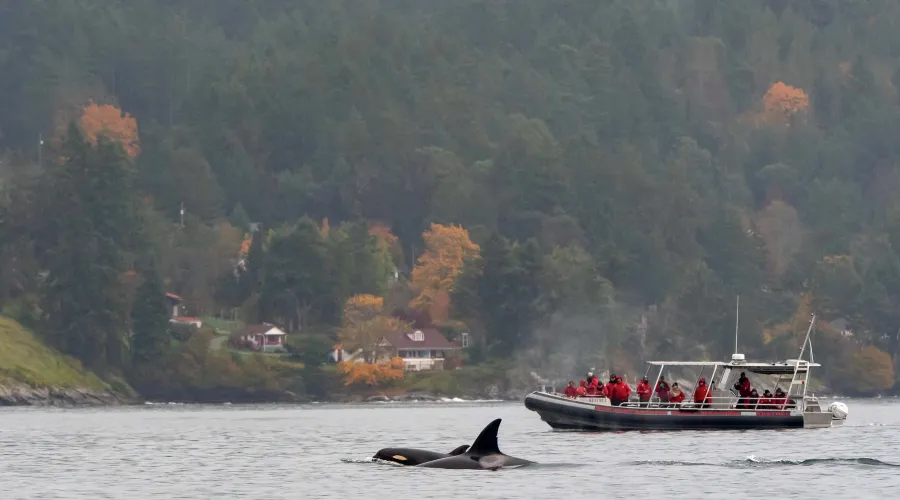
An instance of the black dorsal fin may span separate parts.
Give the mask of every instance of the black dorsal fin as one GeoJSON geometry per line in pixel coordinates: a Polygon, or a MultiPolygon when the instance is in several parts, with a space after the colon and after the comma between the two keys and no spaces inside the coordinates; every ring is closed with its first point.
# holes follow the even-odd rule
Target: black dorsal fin
{"type": "Polygon", "coordinates": [[[468,450],[468,454],[479,455],[485,455],[501,453],[498,446],[497,435],[501,419],[496,419],[486,426],[481,432],[468,450]]]}
{"type": "Polygon", "coordinates": [[[450,457],[451,456],[455,456],[460,455],[466,452],[468,448],[468,445],[462,445],[449,452],[450,457]]]}

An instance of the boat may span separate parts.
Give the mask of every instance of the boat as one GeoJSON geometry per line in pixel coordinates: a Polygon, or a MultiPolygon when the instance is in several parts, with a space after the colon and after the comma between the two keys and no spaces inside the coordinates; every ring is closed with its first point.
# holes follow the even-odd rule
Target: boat
{"type": "Polygon", "coordinates": [[[777,362],[748,362],[743,354],[735,353],[728,362],[708,361],[648,361],[648,374],[657,373],[652,387],[656,387],[666,367],[690,367],[701,370],[698,378],[709,372],[711,395],[704,404],[693,403],[693,394],[688,393],[684,403],[671,403],[660,400],[656,393],[646,402],[627,401],[615,407],[605,396],[584,396],[572,398],[556,392],[542,390],[533,392],[526,397],[524,403],[527,409],[534,411],[553,429],[587,431],[666,430],[705,430],[826,428],[842,424],[850,412],[845,403],[835,402],[823,409],[819,399],[808,390],[811,369],[822,366],[814,362],[810,337],[815,321],[813,313],[799,357],[777,362]],[[750,378],[758,379],[777,377],[776,387],[786,387],[787,397],[780,404],[761,406],[758,400],[743,400],[731,388],[742,371],[750,378]],[[809,345],[809,360],[802,358],[809,345]]]}

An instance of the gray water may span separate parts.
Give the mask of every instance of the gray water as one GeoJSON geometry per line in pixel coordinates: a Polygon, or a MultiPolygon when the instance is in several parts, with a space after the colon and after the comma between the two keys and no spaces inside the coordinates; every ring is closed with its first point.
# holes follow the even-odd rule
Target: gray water
{"type": "Polygon", "coordinates": [[[850,418],[845,427],[819,430],[616,433],[577,433],[552,431],[536,414],[525,409],[521,403],[473,404],[460,403],[273,406],[209,406],[169,405],[94,410],[0,409],[0,499],[207,499],[214,498],[299,499],[320,498],[365,499],[436,498],[593,498],[896,498],[900,490],[900,401],[849,400],[850,418]],[[505,453],[540,462],[538,466],[496,471],[461,471],[408,468],[365,462],[379,447],[412,446],[444,451],[469,443],[490,420],[501,416],[499,443],[505,453]]]}

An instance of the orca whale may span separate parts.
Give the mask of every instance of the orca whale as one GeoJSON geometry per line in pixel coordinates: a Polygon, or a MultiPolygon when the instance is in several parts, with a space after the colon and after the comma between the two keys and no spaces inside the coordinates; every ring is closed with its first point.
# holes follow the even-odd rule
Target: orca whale
{"type": "Polygon", "coordinates": [[[494,470],[506,467],[518,467],[533,464],[534,462],[506,455],[499,450],[497,436],[501,419],[496,419],[486,426],[468,449],[463,453],[419,464],[418,467],[450,469],[483,469],[494,470]]]}
{"type": "Polygon", "coordinates": [[[423,463],[464,453],[468,449],[468,445],[461,445],[447,454],[420,449],[406,448],[385,448],[378,451],[372,458],[376,459],[391,462],[403,465],[412,466],[419,465],[423,463]]]}

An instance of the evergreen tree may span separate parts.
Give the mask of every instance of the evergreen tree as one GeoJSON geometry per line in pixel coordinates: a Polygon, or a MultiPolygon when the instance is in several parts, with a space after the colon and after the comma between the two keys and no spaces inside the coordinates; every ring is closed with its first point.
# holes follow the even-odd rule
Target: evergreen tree
{"type": "Polygon", "coordinates": [[[132,335],[131,347],[134,365],[140,365],[156,363],[162,360],[168,349],[170,337],[167,330],[169,313],[165,303],[165,294],[154,265],[150,265],[141,274],[143,281],[136,293],[131,313],[132,335]]]}
{"type": "Polygon", "coordinates": [[[108,368],[121,368],[124,363],[125,305],[122,298],[120,277],[124,269],[122,245],[131,239],[135,228],[128,225],[127,206],[129,199],[128,173],[130,166],[121,148],[101,139],[96,147],[86,141],[77,127],[72,125],[62,151],[64,161],[50,171],[52,191],[44,208],[57,216],[50,221],[56,244],[47,253],[47,276],[44,282],[43,309],[46,315],[48,336],[58,348],[77,357],[101,373],[108,368]]]}
{"type": "Polygon", "coordinates": [[[265,257],[263,268],[259,302],[260,320],[271,321],[281,324],[292,333],[317,321],[326,320],[334,321],[339,315],[341,304],[335,294],[333,277],[328,273],[331,269],[327,245],[314,222],[308,218],[303,218],[285,234],[276,234],[265,257]]]}

